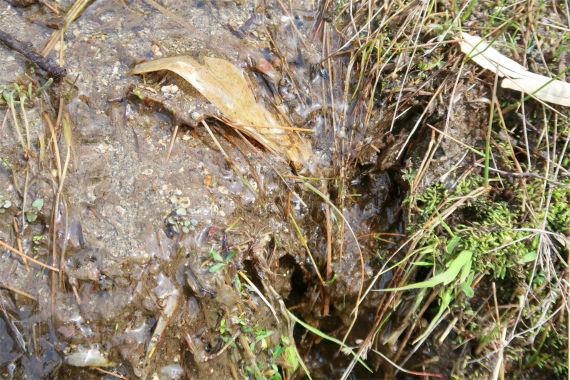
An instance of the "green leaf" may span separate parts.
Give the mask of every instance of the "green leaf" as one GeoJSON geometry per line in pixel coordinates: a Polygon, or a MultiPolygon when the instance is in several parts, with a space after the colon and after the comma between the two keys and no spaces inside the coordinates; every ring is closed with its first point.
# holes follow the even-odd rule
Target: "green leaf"
{"type": "Polygon", "coordinates": [[[266,331],[268,332],[263,331],[258,334],[256,332],[256,342],[257,342],[272,335],[273,333],[273,331],[266,331]]]}
{"type": "Polygon", "coordinates": [[[437,323],[442,315],[449,304],[453,299],[453,291],[452,287],[447,289],[442,289],[443,293],[441,296],[441,301],[440,308],[436,316],[432,320],[430,324],[421,336],[416,339],[412,344],[415,344],[422,339],[428,334],[430,333],[433,328],[437,323]]]}
{"type": "Polygon", "coordinates": [[[452,254],[454,250],[461,240],[462,239],[458,236],[454,236],[454,237],[450,239],[447,245],[447,252],[448,254],[452,254]]]}
{"type": "Polygon", "coordinates": [[[39,211],[41,210],[44,204],[44,202],[43,198],[38,198],[32,203],[32,207],[39,211]]]}
{"type": "Polygon", "coordinates": [[[449,226],[445,223],[443,219],[437,210],[436,209],[437,216],[438,214],[438,220],[439,218],[440,222],[442,225],[452,237],[456,237],[455,236],[449,226]]]}
{"type": "Polygon", "coordinates": [[[241,282],[238,275],[236,273],[235,278],[236,286],[238,290],[241,290],[241,282]]]}
{"type": "Polygon", "coordinates": [[[465,293],[467,297],[471,298],[474,294],[473,290],[472,290],[471,286],[475,272],[471,272],[467,281],[461,284],[461,290],[465,293]]]}
{"type": "Polygon", "coordinates": [[[213,273],[217,271],[226,265],[223,263],[219,263],[210,267],[209,270],[210,273],[213,273]]]}
{"type": "Polygon", "coordinates": [[[226,260],[226,263],[230,261],[231,259],[235,254],[236,253],[232,250],[230,250],[227,256],[225,262],[226,260]]]}
{"type": "Polygon", "coordinates": [[[287,360],[287,361],[293,368],[293,372],[297,369],[299,365],[299,361],[297,357],[296,350],[294,345],[290,345],[285,348],[285,353],[287,360]]]}
{"type": "Polygon", "coordinates": [[[273,350],[273,356],[274,358],[280,356],[284,351],[285,353],[286,348],[284,346],[278,345],[275,348],[274,352],[273,350]]]}
{"type": "Polygon", "coordinates": [[[377,291],[396,291],[412,289],[429,288],[434,287],[440,284],[448,284],[456,278],[460,271],[467,263],[471,264],[472,252],[470,251],[462,251],[453,261],[449,266],[447,270],[437,275],[426,281],[397,288],[382,289],[377,291]]]}
{"type": "Polygon", "coordinates": [[[472,262],[469,260],[463,267],[461,270],[459,277],[459,282],[462,283],[463,283],[469,274],[470,272],[472,262]]]}
{"type": "Polygon", "coordinates": [[[276,372],[272,374],[271,379],[272,380],[282,380],[282,376],[281,375],[278,371],[279,370],[275,370],[276,372]]]}
{"type": "Polygon", "coordinates": [[[36,210],[30,210],[26,212],[26,218],[30,223],[35,221],[37,219],[37,215],[36,210]]]}
{"type": "Polygon", "coordinates": [[[180,216],[186,216],[186,210],[184,208],[180,208],[176,210],[176,214],[180,216]]]}
{"type": "Polygon", "coordinates": [[[531,251],[529,252],[519,259],[516,261],[520,264],[524,264],[526,263],[535,261],[536,257],[536,251],[531,251]]]}
{"type": "Polygon", "coordinates": [[[212,250],[210,251],[210,255],[215,261],[219,262],[223,262],[224,261],[220,254],[212,250]]]}

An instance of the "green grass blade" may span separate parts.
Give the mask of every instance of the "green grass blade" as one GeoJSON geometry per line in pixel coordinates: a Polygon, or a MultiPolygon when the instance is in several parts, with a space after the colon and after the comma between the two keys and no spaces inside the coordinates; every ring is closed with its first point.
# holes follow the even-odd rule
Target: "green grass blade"
{"type": "Polygon", "coordinates": [[[341,341],[329,336],[325,334],[319,330],[303,322],[294,315],[288,310],[289,315],[298,323],[305,328],[315,334],[323,338],[335,343],[348,350],[367,370],[373,373],[372,369],[369,368],[356,354],[356,353],[341,341]]]}
{"type": "Polygon", "coordinates": [[[472,255],[472,251],[462,251],[452,262],[447,270],[441,273],[426,281],[408,285],[403,287],[397,288],[382,289],[377,291],[396,291],[414,289],[429,288],[434,287],[440,284],[447,284],[454,280],[465,265],[471,262],[472,255]]]}
{"type": "Polygon", "coordinates": [[[442,225],[446,230],[452,237],[456,237],[455,236],[450,227],[445,223],[438,210],[436,208],[436,212],[439,220],[442,225]]]}
{"type": "Polygon", "coordinates": [[[453,299],[452,293],[453,289],[442,289],[443,293],[441,296],[441,303],[440,308],[436,316],[432,320],[427,328],[422,335],[415,340],[412,344],[416,344],[417,342],[422,340],[425,336],[429,334],[435,326],[443,313],[453,299]]]}

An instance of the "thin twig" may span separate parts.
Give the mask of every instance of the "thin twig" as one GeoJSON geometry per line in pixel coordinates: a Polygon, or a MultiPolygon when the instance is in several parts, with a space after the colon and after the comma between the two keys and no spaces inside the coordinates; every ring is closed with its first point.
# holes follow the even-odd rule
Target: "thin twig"
{"type": "Polygon", "coordinates": [[[0,240],[0,245],[9,250],[19,255],[24,259],[26,259],[45,268],[49,269],[53,271],[57,272],[61,271],[59,269],[49,265],[43,263],[29,256],[10,246],[4,242],[5,241],[0,240]]]}

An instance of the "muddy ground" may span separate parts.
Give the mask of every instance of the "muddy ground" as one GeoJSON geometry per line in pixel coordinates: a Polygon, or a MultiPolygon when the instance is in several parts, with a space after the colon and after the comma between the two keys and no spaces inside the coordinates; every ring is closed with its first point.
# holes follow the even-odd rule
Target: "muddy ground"
{"type": "MultiPolygon", "coordinates": [[[[292,348],[293,339],[313,378],[339,379],[350,359],[337,351],[338,347],[296,325],[294,329],[286,308],[309,324],[340,340],[353,322],[352,312],[362,283],[367,286],[381,264],[377,250],[393,251],[406,230],[401,205],[407,187],[398,172],[408,157],[395,157],[406,141],[405,128],[414,124],[417,110],[399,120],[393,134],[377,136],[387,119],[380,101],[365,124],[358,115],[363,105],[342,101],[348,62],[341,54],[330,66],[320,62],[343,45],[342,37],[332,32],[325,41],[314,37],[322,15],[311,1],[282,2],[166,0],[160,3],[175,13],[164,12],[154,2],[97,0],[89,3],[49,56],[63,61],[67,80],[54,83],[38,97],[35,93],[47,78],[18,53],[0,45],[0,84],[30,86],[34,92],[24,108],[14,105],[23,136],[19,137],[7,100],[0,107],[3,122],[0,134],[0,196],[4,209],[0,216],[0,240],[57,269],[59,273],[30,262],[29,267],[13,252],[2,248],[0,261],[1,301],[6,311],[0,324],[0,364],[4,378],[11,379],[204,379],[304,377],[292,348]],[[180,77],[167,71],[142,77],[128,74],[138,62],[183,54],[198,58],[206,56],[229,60],[245,71],[259,100],[270,108],[272,103],[297,126],[314,130],[302,135],[310,142],[317,167],[295,168],[251,139],[260,155],[225,124],[208,117],[217,113],[201,95],[180,77]],[[362,258],[344,224],[320,196],[295,182],[298,175],[333,179],[312,182],[337,204],[342,203],[345,217],[361,240],[362,258]],[[68,158],[63,122],[70,126],[71,140],[68,169],[61,191],[56,155],[68,158]],[[202,125],[192,122],[205,116],[228,160],[202,125]],[[263,59],[273,65],[281,78],[272,77],[259,67],[263,59]],[[297,222],[318,267],[314,266],[291,219],[297,222]],[[55,125],[58,153],[46,118],[55,124],[59,114],[61,122],[55,125]],[[180,127],[168,158],[174,127],[180,127]],[[317,276],[317,269],[328,283],[324,289],[317,276]],[[25,117],[30,129],[24,134],[25,117]]],[[[41,51],[53,32],[53,12],[38,2],[22,8],[0,0],[0,28],[41,51]]],[[[362,304],[347,343],[350,347],[365,338],[378,311],[380,293],[370,292],[362,304]]],[[[487,114],[459,108],[448,133],[470,144],[473,138],[470,125],[485,122],[487,114]]],[[[443,145],[441,163],[425,183],[441,177],[465,154],[456,144],[443,145]]],[[[357,364],[355,377],[386,378],[393,369],[372,352],[369,356],[374,375],[357,364]]],[[[383,353],[394,351],[389,338],[399,319],[394,317],[382,331],[383,353]]],[[[468,99],[478,97],[477,88],[460,86],[456,92],[468,99]]],[[[428,344],[411,364],[436,355],[428,344]]],[[[420,143],[407,151],[421,156],[426,147],[420,143]]],[[[391,278],[390,271],[375,285],[381,289],[391,278]]],[[[73,4],[67,0],[56,4],[63,11],[73,4]]]]}

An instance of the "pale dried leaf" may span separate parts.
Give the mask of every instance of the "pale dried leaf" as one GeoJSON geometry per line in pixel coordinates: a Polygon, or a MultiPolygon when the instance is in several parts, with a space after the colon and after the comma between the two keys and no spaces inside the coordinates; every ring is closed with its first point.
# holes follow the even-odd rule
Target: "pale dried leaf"
{"type": "Polygon", "coordinates": [[[220,111],[222,115],[234,124],[233,126],[244,132],[272,151],[284,154],[292,161],[300,163],[307,163],[311,158],[310,147],[298,135],[291,131],[278,128],[257,128],[251,126],[269,126],[282,127],[276,117],[255,100],[253,94],[239,69],[228,61],[204,56],[202,64],[195,59],[187,56],[177,56],[141,63],[132,70],[131,74],[139,74],[162,70],[170,70],[181,76],[191,84],[220,111]]]}
{"type": "Polygon", "coordinates": [[[531,94],[540,100],[565,106],[570,106],[570,83],[563,82],[559,80],[553,80],[545,76],[530,72],[516,62],[506,57],[490,46],[479,37],[470,35],[466,33],[462,33],[463,41],[459,43],[461,47],[462,52],[470,56],[477,64],[486,69],[495,72],[497,68],[497,62],[499,67],[498,75],[501,77],[506,77],[501,84],[502,87],[531,94]]]}

